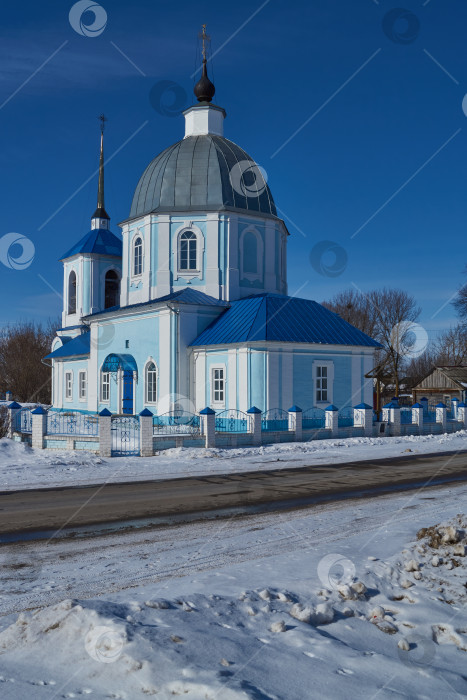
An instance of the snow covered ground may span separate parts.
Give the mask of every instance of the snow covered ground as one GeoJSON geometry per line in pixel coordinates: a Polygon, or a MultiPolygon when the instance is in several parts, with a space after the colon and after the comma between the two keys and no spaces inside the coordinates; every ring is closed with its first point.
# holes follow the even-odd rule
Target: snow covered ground
{"type": "Polygon", "coordinates": [[[50,700],[75,697],[134,699],[154,696],[163,700],[181,697],[191,700],[263,700],[437,698],[467,697],[466,520],[467,486],[461,485],[317,506],[312,508],[105,535],[94,539],[75,538],[4,546],[0,549],[0,691],[2,698],[50,700]],[[430,528],[444,520],[446,526],[419,533],[419,528],[430,528]]]}
{"type": "Polygon", "coordinates": [[[47,486],[78,485],[108,482],[117,482],[222,473],[232,473],[253,470],[265,470],[275,467],[283,469],[308,465],[329,464],[355,460],[365,460],[398,456],[410,452],[418,454],[465,450],[467,446],[467,431],[461,431],[455,434],[372,438],[356,438],[329,440],[314,440],[309,442],[276,444],[254,448],[222,449],[178,448],[167,450],[151,458],[127,457],[103,459],[89,452],[42,450],[34,450],[25,444],[12,442],[6,438],[0,440],[0,490],[22,489],[47,486]]]}

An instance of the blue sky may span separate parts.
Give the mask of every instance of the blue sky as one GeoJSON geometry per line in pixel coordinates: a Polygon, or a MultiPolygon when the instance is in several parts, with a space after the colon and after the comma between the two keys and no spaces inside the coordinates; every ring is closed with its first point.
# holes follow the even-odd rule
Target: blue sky
{"type": "Polygon", "coordinates": [[[467,63],[464,59],[467,30],[467,10],[464,0],[403,0],[406,13],[393,18],[394,5],[386,0],[298,0],[165,2],[102,0],[108,23],[99,36],[81,36],[70,25],[68,14],[73,2],[50,0],[46,3],[11,3],[3,8],[0,36],[0,150],[2,185],[0,238],[14,231],[34,241],[35,259],[25,270],[10,269],[0,261],[0,323],[56,316],[61,307],[62,269],[58,257],[89,230],[89,219],[95,208],[99,135],[97,117],[102,111],[107,115],[106,156],[114,156],[106,169],[106,203],[114,232],[128,215],[137,180],[151,158],[183,136],[183,116],[164,116],[150,104],[151,88],[162,80],[176,81],[188,95],[183,107],[191,104],[200,24],[207,23],[215,54],[210,71],[217,87],[215,102],[226,109],[225,135],[243,147],[265,169],[275,200],[289,228],[289,292],[321,301],[351,284],[364,291],[384,285],[403,288],[415,296],[423,310],[421,322],[432,336],[456,319],[449,301],[465,279],[463,272],[467,259],[467,118],[461,105],[467,90],[467,63]],[[321,241],[337,243],[339,274],[333,274],[334,256],[321,241]]]}

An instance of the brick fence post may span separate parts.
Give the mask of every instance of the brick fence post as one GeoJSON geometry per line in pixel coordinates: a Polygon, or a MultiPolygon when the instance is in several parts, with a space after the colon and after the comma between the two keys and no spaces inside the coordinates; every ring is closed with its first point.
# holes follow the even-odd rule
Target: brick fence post
{"type": "Polygon", "coordinates": [[[440,423],[442,426],[442,431],[446,433],[447,423],[447,412],[446,405],[441,402],[436,405],[436,424],[440,423]]]}
{"type": "Polygon", "coordinates": [[[247,410],[247,414],[249,414],[250,418],[249,431],[252,435],[252,441],[254,446],[260,446],[262,443],[262,432],[261,421],[262,413],[260,409],[254,406],[247,410]]]}
{"type": "Polygon", "coordinates": [[[46,434],[47,420],[47,416],[48,412],[40,406],[31,411],[32,419],[32,447],[39,449],[44,449],[44,435],[46,434]]]}
{"type": "Polygon", "coordinates": [[[105,407],[98,415],[99,439],[99,455],[102,457],[111,457],[111,412],[105,407]]]}
{"type": "Polygon", "coordinates": [[[458,411],[459,401],[458,397],[453,397],[451,402],[451,406],[452,416],[455,420],[458,420],[458,411]]]}
{"type": "Polygon", "coordinates": [[[139,413],[140,421],[140,457],[150,457],[154,455],[153,442],[153,413],[148,409],[146,408],[139,413]]]}
{"type": "Polygon", "coordinates": [[[412,406],[412,424],[418,425],[418,431],[419,435],[423,434],[424,409],[421,403],[417,403],[412,406]]]}
{"type": "Polygon", "coordinates": [[[205,448],[212,448],[216,447],[215,417],[215,411],[209,407],[206,407],[199,412],[200,417],[203,424],[203,433],[205,437],[205,448]]]}
{"type": "Polygon", "coordinates": [[[363,427],[365,437],[371,437],[373,434],[373,411],[372,407],[365,403],[361,403],[354,407],[354,427],[363,427]]]}
{"type": "Polygon", "coordinates": [[[21,409],[21,405],[16,402],[12,402],[7,406],[8,412],[8,420],[7,433],[7,437],[12,438],[14,430],[14,421],[15,417],[21,409]]]}
{"type": "Polygon", "coordinates": [[[335,405],[331,404],[325,410],[325,428],[331,430],[331,437],[338,437],[338,409],[335,405]]]}
{"type": "Polygon", "coordinates": [[[397,402],[393,401],[386,405],[383,409],[388,409],[388,421],[390,425],[392,436],[399,436],[401,433],[401,426],[400,407],[397,402]]]}
{"type": "Polygon", "coordinates": [[[295,405],[288,409],[288,428],[289,432],[294,431],[295,435],[294,434],[295,441],[301,441],[303,433],[302,430],[302,409],[295,405]]]}

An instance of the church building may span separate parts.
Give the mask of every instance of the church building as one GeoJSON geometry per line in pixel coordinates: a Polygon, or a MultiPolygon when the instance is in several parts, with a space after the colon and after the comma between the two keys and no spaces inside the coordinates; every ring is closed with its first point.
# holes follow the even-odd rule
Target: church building
{"type": "Polygon", "coordinates": [[[105,408],[120,414],[136,414],[148,407],[155,415],[178,409],[194,413],[208,406],[218,412],[228,409],[289,409],[293,404],[305,409],[353,406],[362,402],[372,404],[373,385],[364,375],[373,367],[373,356],[378,343],[315,301],[287,296],[287,241],[289,233],[283,220],[278,216],[273,196],[260,168],[244,150],[224,136],[225,109],[211,103],[216,89],[207,76],[207,62],[204,54],[202,76],[194,89],[198,103],[184,111],[185,136],[151,160],[136,186],[128,218],[120,224],[122,234],[112,233],[104,202],[104,164],[102,127],[97,208],[91,220],[91,231],[62,255],[64,282],[62,323],[46,360],[51,362],[53,385],[53,409],[96,413],[105,408]]]}

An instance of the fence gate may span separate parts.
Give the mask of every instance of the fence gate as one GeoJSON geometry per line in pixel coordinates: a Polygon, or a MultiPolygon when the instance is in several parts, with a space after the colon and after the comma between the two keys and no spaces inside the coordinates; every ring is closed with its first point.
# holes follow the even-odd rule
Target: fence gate
{"type": "Polygon", "coordinates": [[[113,416],[111,420],[111,452],[112,456],[128,456],[140,454],[140,429],[138,416],[113,416]]]}

